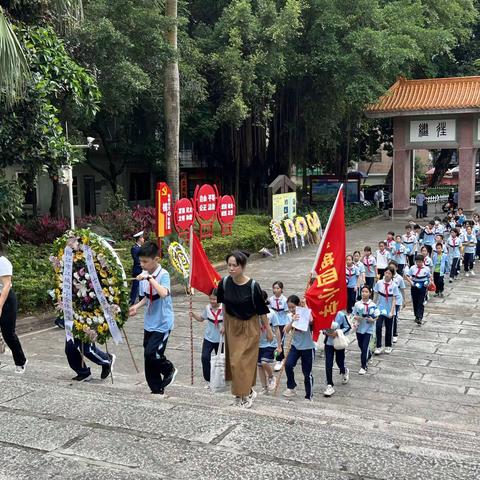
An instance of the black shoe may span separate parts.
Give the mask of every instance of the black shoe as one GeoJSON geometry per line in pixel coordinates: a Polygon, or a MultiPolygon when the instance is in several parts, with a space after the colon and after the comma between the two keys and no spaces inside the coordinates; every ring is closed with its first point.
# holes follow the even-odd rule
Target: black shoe
{"type": "Polygon", "coordinates": [[[162,386],[164,390],[165,388],[173,383],[176,376],[178,372],[178,370],[174,367],[173,371],[166,377],[165,376],[162,386]]]}
{"type": "Polygon", "coordinates": [[[54,324],[61,329],[65,329],[64,319],[60,318],[56,318],[54,324]]]}
{"type": "Polygon", "coordinates": [[[83,382],[87,382],[91,380],[92,378],[91,373],[87,373],[89,374],[80,374],[75,377],[72,378],[73,381],[83,382]]]}
{"type": "Polygon", "coordinates": [[[107,378],[112,372],[114,363],[115,363],[116,357],[115,355],[111,354],[110,356],[109,354],[110,360],[110,364],[102,366],[101,379],[103,380],[107,378]]]}
{"type": "Polygon", "coordinates": [[[423,322],[422,319],[418,318],[416,318],[415,321],[418,325],[422,325],[423,322]]]}
{"type": "Polygon", "coordinates": [[[164,389],[163,388],[158,391],[151,391],[151,395],[152,394],[163,396],[165,395],[164,389]]]}

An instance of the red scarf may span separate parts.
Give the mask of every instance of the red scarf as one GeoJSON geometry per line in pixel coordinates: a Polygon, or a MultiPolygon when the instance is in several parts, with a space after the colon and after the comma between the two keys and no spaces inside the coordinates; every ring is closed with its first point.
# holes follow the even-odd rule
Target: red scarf
{"type": "Polygon", "coordinates": [[[217,327],[219,322],[219,318],[222,313],[222,308],[218,308],[217,312],[213,312],[215,311],[210,307],[210,311],[212,315],[214,318],[214,323],[215,327],[217,327]]]}
{"type": "Polygon", "coordinates": [[[388,288],[390,285],[390,283],[388,283],[384,282],[385,296],[387,303],[389,299],[389,293],[388,288]]]}
{"type": "Polygon", "coordinates": [[[280,298],[275,298],[277,310],[279,311],[280,310],[279,299],[280,298]]]}
{"type": "Polygon", "coordinates": [[[352,276],[352,268],[346,267],[346,268],[348,272],[348,277],[351,278],[352,276]]]}
{"type": "Polygon", "coordinates": [[[365,313],[368,314],[369,303],[363,303],[365,307],[365,313]]]}
{"type": "Polygon", "coordinates": [[[369,256],[365,256],[364,259],[364,263],[367,267],[368,271],[371,271],[370,264],[368,258],[369,260],[369,256]],[[365,262],[366,260],[366,264],[365,262]]]}
{"type": "Polygon", "coordinates": [[[421,267],[417,267],[418,269],[416,274],[415,275],[416,279],[417,278],[419,277],[419,273],[420,273],[423,267],[423,266],[421,267]]]}

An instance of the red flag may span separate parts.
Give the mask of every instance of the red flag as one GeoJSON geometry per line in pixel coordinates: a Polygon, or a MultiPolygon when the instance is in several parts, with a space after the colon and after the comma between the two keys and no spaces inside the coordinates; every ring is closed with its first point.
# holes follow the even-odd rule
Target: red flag
{"type": "Polygon", "coordinates": [[[221,277],[210,263],[208,258],[199,239],[193,232],[193,228],[192,227],[190,237],[191,266],[190,279],[190,287],[198,290],[208,295],[216,288],[221,277]]]}
{"type": "Polygon", "coordinates": [[[346,241],[343,194],[343,184],[339,190],[318,250],[312,269],[313,284],[309,287],[305,295],[308,307],[312,310],[313,321],[313,337],[316,342],[321,330],[329,328],[338,311],[346,308],[347,304],[346,269],[345,259],[346,255],[346,241]]]}

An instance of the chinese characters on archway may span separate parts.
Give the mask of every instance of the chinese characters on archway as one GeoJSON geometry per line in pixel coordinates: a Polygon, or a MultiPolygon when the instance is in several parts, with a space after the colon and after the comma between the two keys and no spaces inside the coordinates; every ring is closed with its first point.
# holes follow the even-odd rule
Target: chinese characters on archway
{"type": "Polygon", "coordinates": [[[455,119],[437,119],[435,120],[430,120],[410,121],[410,142],[422,142],[433,141],[437,142],[446,141],[456,141],[456,123],[455,119]]]}

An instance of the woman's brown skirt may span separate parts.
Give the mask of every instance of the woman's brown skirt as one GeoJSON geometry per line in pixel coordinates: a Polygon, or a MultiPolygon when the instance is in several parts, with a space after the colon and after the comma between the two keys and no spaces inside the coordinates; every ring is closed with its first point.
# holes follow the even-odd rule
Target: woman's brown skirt
{"type": "Polygon", "coordinates": [[[230,315],[226,311],[224,314],[225,336],[225,379],[232,382],[231,387],[232,394],[240,397],[244,397],[250,394],[252,388],[256,383],[256,377],[259,347],[260,330],[259,317],[256,315],[247,320],[242,320],[230,315]]]}

